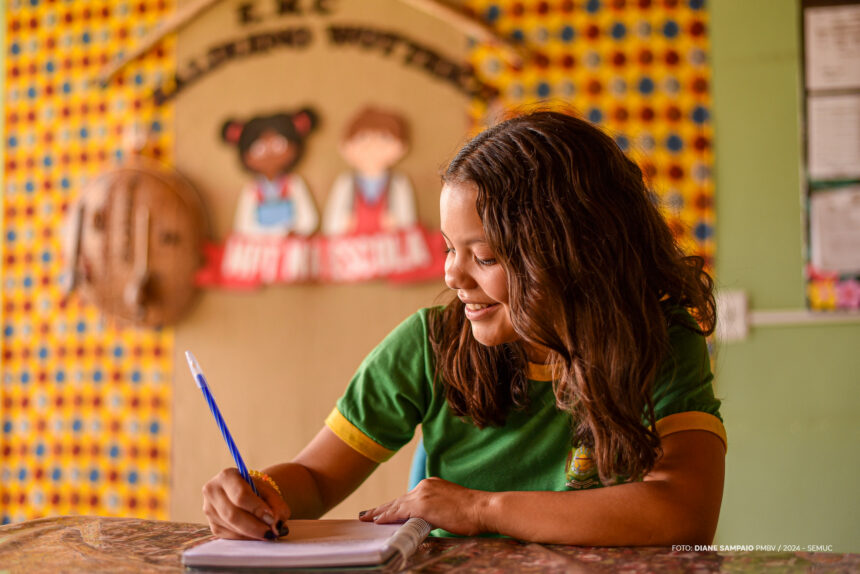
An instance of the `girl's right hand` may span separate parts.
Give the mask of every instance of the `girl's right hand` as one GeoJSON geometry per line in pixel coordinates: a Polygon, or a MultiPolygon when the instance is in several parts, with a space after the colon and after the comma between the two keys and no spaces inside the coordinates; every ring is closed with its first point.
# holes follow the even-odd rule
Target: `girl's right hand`
{"type": "Polygon", "coordinates": [[[271,485],[262,480],[255,480],[255,485],[260,496],[256,496],[247,482],[243,479],[236,468],[227,468],[206,483],[203,488],[203,511],[207,518],[212,532],[218,538],[237,539],[273,540],[287,533],[285,523],[290,515],[290,510],[286,503],[271,485]]]}

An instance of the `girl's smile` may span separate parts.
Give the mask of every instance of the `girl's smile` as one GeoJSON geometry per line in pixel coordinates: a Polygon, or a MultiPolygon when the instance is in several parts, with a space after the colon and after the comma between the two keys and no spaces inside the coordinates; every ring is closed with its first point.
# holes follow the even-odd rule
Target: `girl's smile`
{"type": "Polygon", "coordinates": [[[465,310],[466,317],[471,321],[478,321],[486,318],[497,311],[500,307],[498,303],[480,304],[467,303],[465,310]]]}

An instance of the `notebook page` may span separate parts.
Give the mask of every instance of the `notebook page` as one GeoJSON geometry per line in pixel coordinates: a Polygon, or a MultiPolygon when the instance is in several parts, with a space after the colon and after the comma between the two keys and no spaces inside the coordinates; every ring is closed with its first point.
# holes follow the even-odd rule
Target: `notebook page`
{"type": "Polygon", "coordinates": [[[380,524],[361,522],[354,520],[290,520],[288,524],[290,531],[289,535],[275,542],[257,541],[245,541],[217,539],[192,548],[183,553],[183,564],[190,566],[296,567],[317,566],[366,565],[384,563],[396,550],[386,544],[402,525],[398,524],[380,524]]]}

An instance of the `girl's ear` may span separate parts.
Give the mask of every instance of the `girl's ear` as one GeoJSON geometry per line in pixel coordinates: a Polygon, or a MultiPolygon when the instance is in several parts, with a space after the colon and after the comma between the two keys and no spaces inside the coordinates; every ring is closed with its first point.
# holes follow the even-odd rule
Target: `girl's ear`
{"type": "Polygon", "coordinates": [[[315,111],[311,108],[303,108],[294,114],[292,117],[293,124],[300,135],[304,137],[308,135],[313,129],[317,127],[318,121],[318,117],[315,111]]]}
{"type": "Polygon", "coordinates": [[[234,144],[238,144],[240,138],[245,124],[235,119],[229,119],[222,125],[221,136],[224,142],[234,144]]]}

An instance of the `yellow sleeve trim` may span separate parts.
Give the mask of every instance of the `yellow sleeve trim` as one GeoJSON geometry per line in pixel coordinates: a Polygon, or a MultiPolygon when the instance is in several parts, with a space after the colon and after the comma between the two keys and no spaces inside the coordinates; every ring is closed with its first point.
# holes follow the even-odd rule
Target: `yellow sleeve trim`
{"type": "Polygon", "coordinates": [[[678,432],[693,430],[704,430],[712,433],[718,436],[722,442],[725,450],[727,450],[727,438],[725,429],[723,424],[715,415],[697,411],[688,411],[667,416],[656,421],[656,429],[658,434],[661,438],[678,432]]]}
{"type": "Polygon", "coordinates": [[[396,452],[382,446],[369,437],[354,425],[347,419],[335,408],[325,420],[325,424],[342,440],[353,449],[374,462],[381,463],[389,459],[396,452]]]}
{"type": "Polygon", "coordinates": [[[553,381],[553,364],[545,364],[528,362],[528,372],[527,376],[529,380],[536,381],[553,381]]]}

